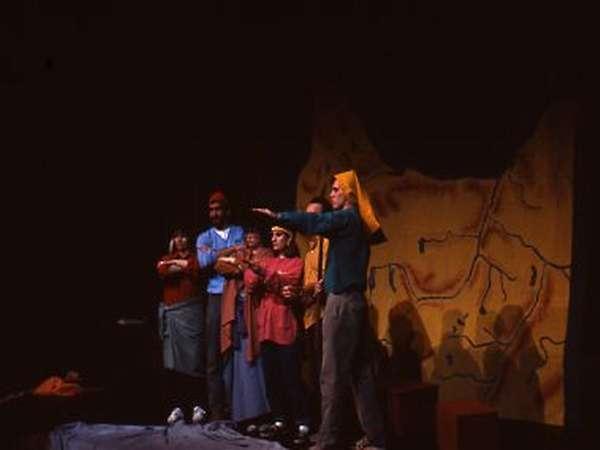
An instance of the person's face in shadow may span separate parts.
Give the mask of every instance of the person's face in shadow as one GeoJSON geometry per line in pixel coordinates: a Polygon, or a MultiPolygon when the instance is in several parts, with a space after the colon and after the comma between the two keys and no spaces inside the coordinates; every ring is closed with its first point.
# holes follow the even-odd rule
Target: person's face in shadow
{"type": "Polygon", "coordinates": [[[247,248],[252,250],[255,249],[260,246],[261,240],[260,235],[257,233],[251,232],[246,234],[245,240],[245,244],[247,248]]]}
{"type": "Polygon", "coordinates": [[[186,236],[178,235],[173,238],[174,247],[175,251],[179,252],[183,252],[187,250],[188,248],[188,241],[186,236]]]}
{"type": "Polygon", "coordinates": [[[220,229],[225,228],[226,222],[227,212],[221,202],[211,202],[208,207],[209,219],[211,223],[215,228],[220,229]]]}

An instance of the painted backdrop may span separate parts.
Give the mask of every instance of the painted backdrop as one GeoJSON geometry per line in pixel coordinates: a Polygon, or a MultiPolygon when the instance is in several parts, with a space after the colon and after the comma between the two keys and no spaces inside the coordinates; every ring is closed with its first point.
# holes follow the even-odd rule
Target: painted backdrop
{"type": "Polygon", "coordinates": [[[386,345],[393,360],[415,359],[423,379],[440,383],[440,400],[477,398],[495,406],[502,417],[563,425],[563,358],[570,284],[575,107],[566,103],[554,105],[542,115],[534,132],[518,151],[513,164],[498,179],[476,179],[438,180],[410,170],[399,173],[384,163],[371,143],[361,122],[342,101],[317,106],[311,155],[298,180],[297,206],[302,209],[311,197],[328,191],[330,175],[354,167],[372,199],[388,241],[372,248],[368,296],[371,303],[372,320],[379,337],[386,345]]]}

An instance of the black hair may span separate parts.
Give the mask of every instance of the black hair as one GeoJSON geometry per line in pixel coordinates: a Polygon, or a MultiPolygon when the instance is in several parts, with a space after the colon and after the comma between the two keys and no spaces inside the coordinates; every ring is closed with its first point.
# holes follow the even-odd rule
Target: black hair
{"type": "Polygon", "coordinates": [[[245,227],[245,234],[255,234],[262,235],[262,231],[261,230],[258,226],[252,225],[245,227]]]}
{"type": "Polygon", "coordinates": [[[291,239],[290,237],[290,242],[283,251],[283,255],[287,258],[292,258],[301,256],[297,245],[293,237],[291,239]]]}
{"type": "Polygon", "coordinates": [[[178,229],[174,229],[170,237],[172,239],[179,236],[180,237],[184,237],[188,239],[189,241],[189,235],[181,228],[176,228],[178,229]]]}
{"type": "Polygon", "coordinates": [[[322,207],[323,212],[327,212],[332,210],[332,208],[330,202],[323,196],[315,196],[309,201],[307,205],[310,204],[320,204],[322,207]]]}

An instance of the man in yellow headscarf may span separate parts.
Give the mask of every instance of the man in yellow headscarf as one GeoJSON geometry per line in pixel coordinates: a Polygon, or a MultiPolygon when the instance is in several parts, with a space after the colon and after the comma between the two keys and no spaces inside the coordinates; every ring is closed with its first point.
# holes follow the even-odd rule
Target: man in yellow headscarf
{"type": "Polygon", "coordinates": [[[322,417],[318,443],[315,448],[321,449],[338,448],[342,442],[343,398],[349,389],[353,390],[359,419],[366,435],[359,444],[360,448],[384,449],[384,439],[383,415],[376,396],[372,353],[368,347],[373,335],[368,319],[368,310],[364,295],[370,252],[369,241],[381,229],[367,194],[362,189],[356,174],[353,170],[336,174],[329,194],[333,211],[318,214],[294,211],[277,213],[261,208],[253,210],[278,220],[289,227],[309,235],[320,235],[330,239],[324,281],[324,287],[327,297],[323,320],[323,358],[321,375],[322,417]]]}

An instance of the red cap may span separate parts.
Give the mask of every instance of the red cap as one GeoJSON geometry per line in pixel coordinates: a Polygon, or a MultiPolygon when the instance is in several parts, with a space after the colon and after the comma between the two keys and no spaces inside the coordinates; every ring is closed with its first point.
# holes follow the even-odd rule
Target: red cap
{"type": "Polygon", "coordinates": [[[222,204],[226,204],[227,200],[224,193],[222,191],[218,190],[210,194],[208,202],[210,203],[217,202],[222,204]]]}

